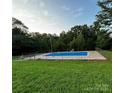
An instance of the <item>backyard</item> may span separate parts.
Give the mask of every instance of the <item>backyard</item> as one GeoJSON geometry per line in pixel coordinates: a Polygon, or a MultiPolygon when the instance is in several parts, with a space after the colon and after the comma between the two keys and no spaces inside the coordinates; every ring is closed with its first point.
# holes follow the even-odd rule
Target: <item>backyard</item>
{"type": "Polygon", "coordinates": [[[112,57],[112,52],[110,51],[101,51],[100,53],[106,57],[108,59],[105,61],[80,61],[76,60],[71,61],[71,60],[66,61],[62,60],[59,61],[55,60],[34,60],[22,61],[18,61],[13,59],[13,64],[12,62],[13,68],[12,78],[13,80],[13,93],[111,93],[112,91],[112,57]]]}

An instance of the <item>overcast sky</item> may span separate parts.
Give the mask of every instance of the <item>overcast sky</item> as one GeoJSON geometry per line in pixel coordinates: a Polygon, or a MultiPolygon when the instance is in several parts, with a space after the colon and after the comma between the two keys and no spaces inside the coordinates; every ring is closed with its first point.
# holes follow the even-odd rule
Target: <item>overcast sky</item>
{"type": "Polygon", "coordinates": [[[64,30],[68,31],[67,30],[71,27],[75,25],[79,25],[88,24],[88,25],[92,24],[95,19],[95,16],[99,10],[99,6],[98,8],[97,3],[98,0],[13,0],[13,17],[14,17],[20,20],[28,27],[29,27],[29,31],[32,32],[49,33],[53,34],[54,33],[58,34],[64,30]]]}

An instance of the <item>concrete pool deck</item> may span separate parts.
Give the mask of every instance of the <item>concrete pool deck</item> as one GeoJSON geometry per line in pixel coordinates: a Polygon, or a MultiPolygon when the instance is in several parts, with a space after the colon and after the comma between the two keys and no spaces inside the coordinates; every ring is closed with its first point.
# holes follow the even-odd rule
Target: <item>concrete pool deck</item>
{"type": "Polygon", "coordinates": [[[31,57],[27,57],[23,59],[28,59],[26,60],[31,59],[37,59],[50,60],[106,60],[106,58],[98,52],[96,51],[81,51],[84,52],[88,52],[88,56],[45,56],[50,53],[45,53],[40,55],[36,55],[31,57]]]}

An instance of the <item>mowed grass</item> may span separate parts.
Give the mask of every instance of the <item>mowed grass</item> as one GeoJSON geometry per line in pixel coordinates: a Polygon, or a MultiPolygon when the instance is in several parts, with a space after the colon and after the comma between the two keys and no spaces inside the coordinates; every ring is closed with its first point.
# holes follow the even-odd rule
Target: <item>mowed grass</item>
{"type": "Polygon", "coordinates": [[[112,91],[112,68],[111,55],[112,53],[108,51],[102,51],[101,53],[109,59],[105,61],[50,61],[40,60],[20,61],[13,61],[13,74],[12,72],[13,80],[13,93],[111,93],[112,91]]]}

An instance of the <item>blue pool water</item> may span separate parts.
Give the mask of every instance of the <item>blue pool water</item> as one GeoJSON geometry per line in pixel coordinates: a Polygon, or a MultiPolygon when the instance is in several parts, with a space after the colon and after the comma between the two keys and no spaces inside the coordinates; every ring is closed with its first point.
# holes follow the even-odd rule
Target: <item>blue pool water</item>
{"type": "Polygon", "coordinates": [[[52,53],[45,55],[47,56],[88,56],[88,52],[54,52],[52,53]]]}

